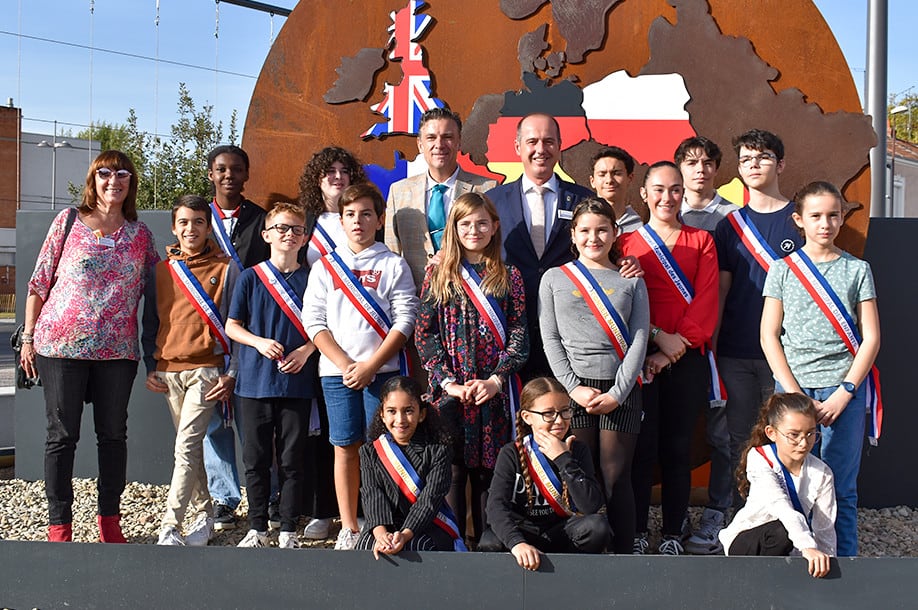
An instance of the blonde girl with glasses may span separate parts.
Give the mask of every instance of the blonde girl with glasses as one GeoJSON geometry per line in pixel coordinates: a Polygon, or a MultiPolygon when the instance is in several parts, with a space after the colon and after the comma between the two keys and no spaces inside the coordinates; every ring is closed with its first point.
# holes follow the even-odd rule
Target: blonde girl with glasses
{"type": "Polygon", "coordinates": [[[602,489],[595,477],[592,460],[588,447],[569,435],[572,413],[569,394],[555,378],[541,377],[528,382],[521,392],[521,408],[517,415],[515,441],[507,444],[500,451],[488,497],[489,529],[485,531],[478,546],[478,551],[491,552],[510,551],[521,568],[534,571],[541,565],[541,554],[549,552],[580,553],[601,553],[609,541],[609,528],[605,517],[597,513],[604,504],[602,489]]]}
{"type": "Polygon", "coordinates": [[[719,536],[727,555],[802,556],[808,561],[808,571],[813,577],[820,578],[826,575],[831,567],[829,557],[836,555],[835,515],[836,506],[833,476],[829,467],[811,452],[820,435],[817,423],[817,413],[813,400],[801,393],[789,394],[779,393],[773,395],[763,406],[737,471],[738,487],[747,504],[736,513],[731,524],[720,532],[719,536]]]}
{"type": "Polygon", "coordinates": [[[464,193],[452,203],[446,223],[439,264],[428,268],[421,292],[415,340],[422,364],[428,373],[430,400],[446,425],[455,429],[452,487],[447,497],[464,536],[466,520],[466,484],[471,483],[471,512],[475,532],[468,537],[476,541],[483,531],[485,494],[501,447],[512,439],[511,392],[517,382],[516,373],[528,359],[529,350],[523,281],[518,269],[504,263],[501,257],[501,229],[496,209],[487,197],[477,193],[464,193]]]}

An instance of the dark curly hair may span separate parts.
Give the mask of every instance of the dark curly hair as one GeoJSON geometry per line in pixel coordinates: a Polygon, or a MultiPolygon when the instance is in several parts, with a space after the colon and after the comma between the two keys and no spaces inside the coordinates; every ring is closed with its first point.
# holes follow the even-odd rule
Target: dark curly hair
{"type": "Polygon", "coordinates": [[[405,392],[418,403],[420,409],[427,412],[425,419],[418,424],[414,437],[421,439],[431,444],[442,444],[449,445],[453,442],[451,436],[439,420],[435,409],[431,409],[424,398],[420,384],[412,378],[403,376],[395,376],[385,382],[380,391],[380,405],[368,426],[368,438],[371,442],[388,431],[382,419],[382,413],[388,394],[397,391],[405,392]]]}
{"type": "Polygon", "coordinates": [[[325,204],[321,188],[321,182],[326,173],[336,161],[342,163],[349,172],[351,185],[363,183],[369,181],[359,160],[350,152],[340,147],[330,146],[317,152],[304,167],[299,180],[299,201],[307,214],[313,214],[317,216],[325,212],[325,204]]]}

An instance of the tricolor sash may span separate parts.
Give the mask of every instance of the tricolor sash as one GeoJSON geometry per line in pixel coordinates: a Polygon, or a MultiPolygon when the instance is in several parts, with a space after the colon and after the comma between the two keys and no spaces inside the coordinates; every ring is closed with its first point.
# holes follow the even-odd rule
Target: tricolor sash
{"type": "MultiPolygon", "coordinates": [[[[224,355],[224,373],[229,369],[231,351],[229,338],[226,334],[223,320],[216,305],[199,281],[193,274],[185,262],[173,259],[168,261],[168,268],[176,284],[203,320],[210,330],[212,335],[222,347],[224,355]]],[[[222,401],[221,406],[224,425],[228,425],[232,418],[232,408],[229,401],[222,401]]]]}
{"type": "MultiPolygon", "coordinates": [[[[362,316],[377,333],[381,339],[385,339],[391,327],[388,317],[373,297],[360,282],[353,272],[346,266],[338,253],[333,251],[320,259],[330,274],[335,286],[341,289],[344,294],[362,316]]],[[[404,350],[400,350],[398,358],[401,375],[408,376],[407,358],[404,350]]]]}
{"type": "MultiPolygon", "coordinates": [[[[391,438],[388,434],[382,434],[373,444],[378,457],[386,470],[405,498],[413,505],[424,487],[424,483],[399,446],[391,438]]],[[[458,552],[464,552],[468,551],[461,537],[456,518],[449,506],[444,500],[433,521],[439,527],[447,533],[453,540],[454,550],[458,552]]]]}
{"type": "MultiPolygon", "coordinates": [[[[647,223],[637,231],[648,245],[676,290],[683,298],[687,305],[691,303],[694,297],[694,290],[672,253],[659,236],[647,223]]],[[[721,407],[725,406],[727,399],[726,389],[719,374],[712,349],[703,347],[702,352],[706,351],[711,374],[711,385],[709,389],[709,404],[711,408],[721,407]]]]}
{"type": "MultiPolygon", "coordinates": [[[[781,468],[788,494],[794,509],[805,517],[809,526],[812,517],[805,512],[799,499],[799,496],[791,475],[787,468],[781,461],[778,455],[775,443],[772,443],[767,446],[771,451],[775,462],[777,462],[781,468]]],[[[764,446],[757,446],[755,449],[765,460],[769,467],[773,468],[774,464],[767,453],[764,446]]]]}
{"type": "MultiPolygon", "coordinates": [[[[480,318],[489,327],[500,351],[505,350],[509,331],[508,324],[504,313],[496,299],[492,296],[485,294],[481,287],[482,279],[467,260],[463,260],[460,272],[463,287],[466,294],[478,312],[480,318]]],[[[512,438],[516,438],[516,415],[520,405],[519,401],[521,382],[517,373],[508,376],[507,381],[510,411],[509,418],[511,424],[512,438]]]]}
{"type": "Polygon", "coordinates": [[[767,273],[773,263],[781,257],[774,251],[748,217],[748,210],[744,207],[727,214],[728,222],[738,236],[742,245],[746,248],[761,267],[767,273]]]}
{"type": "MultiPolygon", "coordinates": [[[[835,291],[807,254],[801,249],[787,256],[784,260],[810,296],[829,321],[851,354],[856,355],[862,339],[854,321],[835,291]]],[[[883,410],[878,368],[874,364],[865,380],[867,387],[866,408],[870,418],[870,429],[868,436],[870,444],[876,446],[881,433],[883,410]]]]}
{"type": "Polygon", "coordinates": [[[305,340],[309,343],[309,338],[302,323],[302,302],[300,298],[285,280],[282,275],[268,259],[256,265],[254,271],[284,314],[305,340]]]}
{"type": "Polygon", "coordinates": [[[317,219],[310,239],[310,243],[323,257],[334,251],[337,246],[332,238],[329,234],[320,224],[317,219]]]}
{"type": "Polygon", "coordinates": [[[525,459],[533,482],[547,502],[557,515],[563,518],[571,517],[574,513],[563,505],[563,487],[562,483],[552,468],[550,460],[541,452],[531,433],[523,438],[522,447],[517,447],[525,459]]]}
{"type": "Polygon", "coordinates": [[[210,203],[212,214],[212,225],[214,237],[225,254],[231,257],[237,265],[241,272],[244,268],[242,262],[228,234],[222,221],[225,217],[221,208],[214,201],[210,203]]]}
{"type": "MultiPolygon", "coordinates": [[[[603,289],[587,267],[578,260],[562,265],[561,270],[571,281],[579,291],[595,318],[606,335],[611,341],[620,360],[624,360],[626,352],[632,341],[626,324],[611,302],[603,289]]],[[[640,375],[636,381],[640,386],[642,382],[640,375]]]]}

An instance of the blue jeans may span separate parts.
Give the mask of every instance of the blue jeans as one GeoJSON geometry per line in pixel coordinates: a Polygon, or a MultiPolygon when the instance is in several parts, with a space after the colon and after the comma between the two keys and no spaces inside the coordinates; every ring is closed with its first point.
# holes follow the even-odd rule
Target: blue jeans
{"type": "MultiPolygon", "coordinates": [[[[857,556],[858,550],[857,511],[857,483],[866,424],[866,384],[862,383],[857,392],[835,422],[830,426],[820,426],[821,440],[813,449],[813,453],[825,462],[833,471],[837,508],[835,528],[837,539],[837,553],[838,557],[857,556]]],[[[821,388],[802,388],[804,393],[814,399],[822,401],[828,399],[838,386],[821,388]]],[[[780,385],[776,383],[776,392],[782,392],[780,385]]]]}
{"type": "MultiPolygon", "coordinates": [[[[225,505],[234,511],[238,506],[241,500],[240,482],[236,462],[236,448],[233,427],[224,427],[223,420],[219,408],[214,408],[204,441],[204,463],[208,481],[208,489],[215,504],[225,505]]],[[[243,437],[243,432],[237,418],[234,424],[242,445],[243,437]]]]}
{"type": "Polygon", "coordinates": [[[379,398],[381,387],[390,378],[399,374],[397,372],[377,374],[373,382],[361,391],[353,390],[345,386],[341,376],[330,376],[320,377],[325,398],[329,423],[329,440],[332,445],[342,447],[365,441],[369,426],[379,407],[379,398]]]}

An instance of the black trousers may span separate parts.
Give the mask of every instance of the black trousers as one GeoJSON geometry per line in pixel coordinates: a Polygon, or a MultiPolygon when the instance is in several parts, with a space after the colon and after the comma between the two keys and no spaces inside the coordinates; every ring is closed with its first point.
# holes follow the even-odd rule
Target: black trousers
{"type": "Polygon", "coordinates": [[[49,510],[49,524],[54,525],[72,523],[73,488],[72,483],[75,450],[79,439],[85,397],[91,396],[98,457],[98,514],[105,516],[119,515],[120,497],[125,488],[127,457],[127,408],[138,364],[132,360],[88,360],[49,358],[37,355],[36,363],[42,383],[46,405],[47,427],[45,450],[45,481],[49,510]]]}
{"type": "Polygon", "coordinates": [[[655,376],[653,382],[642,386],[644,416],[633,462],[632,479],[635,495],[636,519],[636,532],[648,532],[647,523],[653,477],[653,466],[658,460],[661,472],[663,535],[680,535],[682,522],[687,510],[691,485],[690,451],[693,432],[697,418],[708,403],[708,389],[710,382],[710,369],[706,357],[697,349],[688,349],[682,358],[668,369],[655,376]]]}
{"type": "MultiPolygon", "coordinates": [[[[589,515],[576,515],[545,528],[529,521],[524,521],[517,524],[526,542],[544,553],[554,552],[563,553],[601,553],[606,547],[610,539],[610,531],[607,519],[603,515],[593,514],[589,515]]],[[[509,550],[497,536],[491,528],[487,528],[480,538],[477,549],[481,552],[505,552],[509,550]]]]}
{"type": "Polygon", "coordinates": [[[788,556],[794,547],[783,524],[778,519],[740,533],[735,537],[728,550],[729,556],[788,556]]]}
{"type": "Polygon", "coordinates": [[[254,399],[237,396],[237,415],[244,428],[243,461],[245,468],[250,528],[262,531],[268,530],[268,505],[271,489],[271,478],[270,471],[275,452],[281,486],[279,507],[281,518],[281,531],[294,533],[301,510],[303,478],[303,442],[308,432],[308,411],[311,401],[306,399],[274,398],[254,399]]]}
{"type": "MultiPolygon", "coordinates": [[[[303,465],[304,473],[302,513],[318,520],[332,518],[338,515],[338,507],[335,492],[333,467],[334,463],[334,449],[329,440],[329,432],[326,406],[323,399],[318,398],[318,408],[321,430],[319,434],[314,436],[306,434],[304,438],[303,465]]],[[[312,405],[307,407],[306,420],[308,424],[312,405]]]]}

